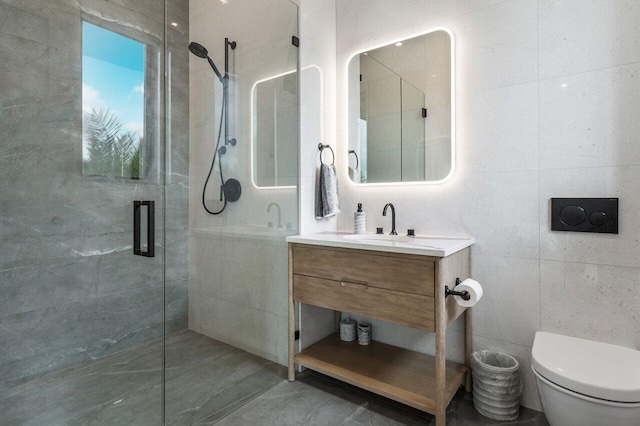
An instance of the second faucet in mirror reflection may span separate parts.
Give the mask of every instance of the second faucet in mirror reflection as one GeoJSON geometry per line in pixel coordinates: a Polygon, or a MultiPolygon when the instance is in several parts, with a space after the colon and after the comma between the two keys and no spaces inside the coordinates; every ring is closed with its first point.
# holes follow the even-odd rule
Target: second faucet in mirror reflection
{"type": "MultiPolygon", "coordinates": [[[[273,202],[268,206],[267,211],[268,214],[271,210],[271,208],[275,206],[277,209],[277,217],[278,223],[277,228],[282,228],[281,217],[281,209],[278,203],[273,202]]],[[[268,227],[273,227],[273,222],[268,222],[268,227]]]]}

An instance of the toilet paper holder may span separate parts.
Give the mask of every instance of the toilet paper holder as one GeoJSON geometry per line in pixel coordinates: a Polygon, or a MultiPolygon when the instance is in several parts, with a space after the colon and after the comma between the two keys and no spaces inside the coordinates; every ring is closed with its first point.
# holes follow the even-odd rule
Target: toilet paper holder
{"type": "MultiPolygon", "coordinates": [[[[464,291],[460,292],[458,291],[450,290],[448,286],[445,285],[445,298],[450,295],[456,296],[460,296],[463,300],[470,300],[471,297],[468,291],[464,291]]],[[[456,286],[460,284],[461,282],[460,278],[456,278],[456,286]]]]}

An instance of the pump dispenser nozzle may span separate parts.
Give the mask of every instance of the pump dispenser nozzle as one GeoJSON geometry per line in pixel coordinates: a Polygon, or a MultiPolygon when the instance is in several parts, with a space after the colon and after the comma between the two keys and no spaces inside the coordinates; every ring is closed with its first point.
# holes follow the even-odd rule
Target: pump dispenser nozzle
{"type": "Polygon", "coordinates": [[[357,210],[354,214],[354,234],[364,234],[366,226],[366,213],[362,211],[362,203],[357,203],[357,210]]]}

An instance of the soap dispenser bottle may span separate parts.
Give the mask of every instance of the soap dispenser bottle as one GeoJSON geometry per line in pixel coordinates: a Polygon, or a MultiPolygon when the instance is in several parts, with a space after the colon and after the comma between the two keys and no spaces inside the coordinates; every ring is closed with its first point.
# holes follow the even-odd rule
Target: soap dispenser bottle
{"type": "Polygon", "coordinates": [[[354,214],[354,234],[364,234],[366,229],[366,213],[362,211],[362,203],[358,203],[357,210],[354,214]]]}

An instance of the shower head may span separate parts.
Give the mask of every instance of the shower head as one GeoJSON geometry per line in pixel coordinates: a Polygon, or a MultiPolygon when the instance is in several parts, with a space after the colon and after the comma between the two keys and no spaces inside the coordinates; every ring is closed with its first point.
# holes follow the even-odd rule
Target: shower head
{"type": "Polygon", "coordinates": [[[223,78],[212,59],[208,55],[208,51],[205,47],[200,44],[195,42],[191,42],[188,47],[191,52],[195,55],[201,58],[206,58],[216,75],[222,83],[223,78]]]}
{"type": "Polygon", "coordinates": [[[195,55],[201,58],[206,58],[208,55],[208,51],[205,47],[198,43],[192,42],[191,42],[188,47],[191,52],[195,55]]]}

